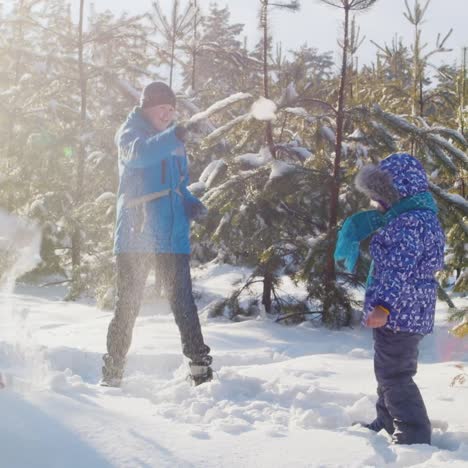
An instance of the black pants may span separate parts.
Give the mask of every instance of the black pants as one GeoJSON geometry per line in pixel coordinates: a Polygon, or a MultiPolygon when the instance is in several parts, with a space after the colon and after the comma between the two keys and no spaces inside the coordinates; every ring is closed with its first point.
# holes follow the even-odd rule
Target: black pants
{"type": "Polygon", "coordinates": [[[413,379],[417,371],[418,347],[423,335],[403,332],[396,332],[383,328],[378,328],[373,330],[374,338],[374,367],[376,378],[378,382],[377,420],[380,426],[393,436],[394,442],[401,444],[414,444],[419,443],[430,444],[431,438],[431,426],[421,394],[413,379]]]}
{"type": "Polygon", "coordinates": [[[150,269],[154,267],[161,280],[168,297],[181,337],[183,353],[195,364],[209,365],[213,359],[209,356],[210,348],[204,344],[196,305],[193,297],[189,255],[175,254],[152,254],[125,253],[117,255],[117,297],[115,314],[109,326],[107,338],[107,350],[115,365],[123,367],[125,359],[131,344],[134,325],[140,309],[143,292],[150,269]]]}

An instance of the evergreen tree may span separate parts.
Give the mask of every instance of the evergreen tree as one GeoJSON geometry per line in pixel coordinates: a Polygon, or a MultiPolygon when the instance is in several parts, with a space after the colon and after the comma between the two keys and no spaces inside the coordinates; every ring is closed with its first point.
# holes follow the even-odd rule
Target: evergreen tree
{"type": "MultiPolygon", "coordinates": [[[[221,8],[214,2],[210,7],[207,15],[202,17],[201,34],[198,42],[197,67],[197,81],[205,85],[199,89],[194,89],[200,105],[204,107],[240,89],[250,92],[248,78],[251,65],[247,51],[243,46],[240,36],[244,26],[240,24],[231,24],[229,6],[221,8]]],[[[191,83],[191,67],[187,65],[184,69],[184,86],[188,87],[191,83]]]]}
{"type": "MultiPolygon", "coordinates": [[[[287,3],[283,2],[277,3],[270,0],[260,0],[260,26],[263,32],[262,47],[263,77],[263,94],[266,99],[270,99],[270,87],[269,64],[270,36],[270,31],[269,12],[270,8],[277,8],[292,11],[297,11],[299,8],[299,4],[298,0],[293,0],[287,3]]],[[[266,122],[266,142],[273,157],[275,157],[275,151],[272,127],[270,122],[266,122]]]]}
{"type": "MultiPolygon", "coordinates": [[[[294,322],[318,317],[330,326],[346,324],[353,305],[349,289],[365,281],[370,257],[362,255],[353,275],[329,267],[338,222],[367,203],[351,183],[359,167],[392,152],[410,149],[413,143],[430,177],[430,187],[438,200],[447,237],[446,269],[439,276],[443,288],[463,294],[466,290],[466,148],[464,110],[466,106],[465,67],[440,66],[430,87],[426,70],[430,57],[419,44],[419,59],[423,65],[417,115],[413,115],[416,54],[396,36],[391,44],[378,45],[376,63],[359,69],[357,60],[362,39],[351,11],[367,7],[372,2],[331,0],[324,2],[347,10],[340,74],[334,74],[332,57],[305,44],[285,54],[280,43],[274,47],[268,8],[283,6],[269,1],[260,3],[265,26],[260,43],[250,51],[242,37],[243,24],[232,24],[228,8],[212,4],[203,19],[195,1],[185,19],[184,35],[154,34],[157,12],[152,20],[96,12],[90,5],[87,26],[80,29],[70,15],[70,5],[62,0],[34,1],[14,1],[12,10],[5,12],[0,23],[0,58],[4,66],[0,72],[1,207],[35,218],[43,229],[42,263],[30,277],[58,272],[62,277],[47,280],[72,282],[69,299],[84,293],[95,295],[102,306],[112,306],[114,277],[112,243],[118,178],[114,133],[137,101],[143,84],[164,74],[160,64],[167,64],[175,75],[176,68],[183,71],[184,87],[192,90],[178,94],[180,118],[197,122],[206,136],[200,144],[190,144],[192,189],[210,208],[209,221],[193,230],[193,258],[200,263],[214,260],[250,267],[253,275],[214,311],[234,318],[237,314],[257,314],[262,308],[276,320],[294,322]],[[251,105],[260,96],[269,96],[270,116],[260,116],[251,105]],[[304,297],[296,297],[284,287],[284,276],[308,289],[304,297]],[[273,152],[264,133],[270,126],[273,152]],[[80,256],[72,255],[72,247],[78,243],[80,256]]],[[[179,2],[176,25],[185,17],[179,2]]],[[[442,288],[440,297],[450,302],[450,298],[442,288]]],[[[440,40],[435,52],[444,47],[440,40]]]]}
{"type": "Polygon", "coordinates": [[[4,76],[2,97],[5,101],[0,118],[6,122],[12,121],[8,102],[14,104],[20,125],[12,124],[12,132],[5,124],[7,145],[1,150],[12,155],[0,160],[6,163],[2,173],[7,176],[7,182],[0,187],[0,195],[4,208],[26,214],[39,220],[43,230],[43,241],[41,251],[43,261],[33,274],[58,272],[66,276],[65,281],[71,281],[72,257],[75,271],[69,297],[73,298],[89,287],[91,293],[102,284],[109,286],[112,270],[111,244],[112,240],[114,203],[110,197],[106,198],[106,222],[102,216],[102,204],[93,204],[103,193],[117,191],[116,162],[113,137],[128,108],[131,87],[124,78],[139,69],[138,79],[144,78],[149,58],[142,59],[145,43],[134,18],[95,15],[89,22],[89,30],[82,34],[83,53],[80,60],[77,50],[77,26],[72,23],[69,5],[59,0],[53,0],[46,2],[34,2],[34,10],[24,10],[22,15],[16,15],[14,8],[9,15],[16,20],[6,22],[5,41],[0,47],[3,63],[11,65],[11,74],[4,76]],[[79,76],[80,63],[88,85],[86,89],[86,114],[82,106],[79,76]],[[25,38],[32,47],[22,47],[17,30],[13,29],[20,17],[25,38]],[[72,256],[73,234],[80,247],[80,255],[72,256]],[[99,277],[98,271],[106,270],[105,277],[99,277]],[[9,40],[8,34],[16,35],[16,41],[9,40]],[[84,128],[79,125],[85,115],[84,128]]]}
{"type": "Polygon", "coordinates": [[[277,86],[283,90],[291,83],[293,83],[300,96],[316,96],[323,91],[323,86],[327,86],[333,77],[333,61],[331,52],[320,53],[316,48],[309,47],[307,44],[303,44],[299,49],[290,51],[291,55],[284,60],[283,66],[279,69],[275,68],[279,75],[277,86]]]}
{"type": "Polygon", "coordinates": [[[191,0],[183,7],[180,0],[172,0],[172,7],[169,19],[164,13],[160,0],[153,1],[154,12],[150,17],[155,29],[156,34],[162,35],[164,42],[160,52],[164,52],[166,62],[169,66],[169,86],[173,86],[176,62],[184,63],[177,57],[177,51],[181,46],[181,41],[186,40],[194,27],[195,16],[197,16],[199,11],[197,6],[191,0]]]}
{"type": "Polygon", "coordinates": [[[334,254],[336,243],[336,230],[338,218],[338,209],[341,178],[341,164],[343,147],[346,92],[349,66],[348,59],[350,48],[349,22],[351,12],[365,10],[374,4],[376,0],[321,0],[327,4],[340,8],[344,10],[344,35],[342,45],[342,61],[340,83],[338,94],[338,105],[336,109],[336,135],[333,177],[330,187],[330,203],[328,237],[329,244],[327,249],[326,264],[324,279],[325,288],[324,307],[324,321],[331,326],[340,326],[349,323],[350,317],[349,307],[345,307],[343,312],[335,303],[336,297],[342,297],[341,293],[337,290],[334,254]]]}

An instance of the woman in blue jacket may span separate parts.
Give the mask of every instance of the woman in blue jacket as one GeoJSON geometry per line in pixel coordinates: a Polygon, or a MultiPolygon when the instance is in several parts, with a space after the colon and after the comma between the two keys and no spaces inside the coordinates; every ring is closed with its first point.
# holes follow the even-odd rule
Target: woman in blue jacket
{"type": "Polygon", "coordinates": [[[204,342],[193,296],[189,262],[190,258],[190,220],[206,214],[206,208],[187,188],[189,179],[184,142],[187,132],[186,127],[173,125],[176,101],[173,91],[165,83],[153,82],[143,90],[140,105],[132,111],[116,135],[118,150],[119,184],[114,246],[117,268],[117,297],[115,314],[109,326],[107,341],[107,353],[104,357],[102,385],[119,386],[123,375],[126,355],[130,347],[133,329],[141,304],[141,299],[149,271],[153,266],[161,279],[181,334],[183,352],[190,360],[191,377],[195,385],[212,379],[210,348],[204,342]]]}
{"type": "Polygon", "coordinates": [[[430,443],[431,427],[423,400],[413,378],[417,371],[418,345],[422,338],[433,330],[437,290],[438,285],[434,277],[435,273],[443,268],[445,238],[437,216],[437,206],[428,190],[427,176],[420,162],[408,154],[398,153],[385,158],[378,166],[370,165],[363,168],[356,178],[356,187],[380,205],[380,210],[359,213],[347,219],[340,230],[335,258],[344,261],[348,270],[353,270],[359,251],[359,242],[373,234],[369,251],[373,260],[366,290],[363,321],[366,326],[373,328],[374,340],[374,368],[378,385],[377,418],[365,427],[378,432],[384,428],[393,438],[394,442],[399,444],[430,443]]]}

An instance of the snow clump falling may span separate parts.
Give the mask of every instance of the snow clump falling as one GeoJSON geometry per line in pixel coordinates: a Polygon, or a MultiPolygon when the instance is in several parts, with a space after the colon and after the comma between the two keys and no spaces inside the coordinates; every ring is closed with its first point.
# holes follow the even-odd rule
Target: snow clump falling
{"type": "Polygon", "coordinates": [[[263,97],[262,97],[253,103],[251,110],[251,114],[256,120],[265,121],[276,121],[276,114],[277,108],[276,104],[272,101],[263,97]]]}
{"type": "Polygon", "coordinates": [[[2,335],[0,345],[0,386],[6,385],[21,390],[25,390],[42,385],[47,374],[47,365],[42,352],[34,342],[27,326],[28,309],[23,308],[19,309],[15,303],[14,288],[18,278],[35,267],[40,260],[41,232],[35,223],[0,211],[0,309],[2,313],[2,335]]]}

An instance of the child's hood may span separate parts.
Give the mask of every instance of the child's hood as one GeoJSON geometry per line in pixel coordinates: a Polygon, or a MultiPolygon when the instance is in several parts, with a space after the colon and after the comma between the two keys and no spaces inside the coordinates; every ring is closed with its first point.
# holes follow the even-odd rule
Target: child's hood
{"type": "Polygon", "coordinates": [[[401,199],[428,190],[428,183],[427,176],[423,167],[417,159],[406,153],[397,153],[391,155],[383,160],[377,165],[368,165],[361,169],[356,178],[356,187],[373,200],[382,201],[389,206],[401,199]]]}

